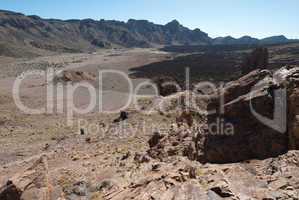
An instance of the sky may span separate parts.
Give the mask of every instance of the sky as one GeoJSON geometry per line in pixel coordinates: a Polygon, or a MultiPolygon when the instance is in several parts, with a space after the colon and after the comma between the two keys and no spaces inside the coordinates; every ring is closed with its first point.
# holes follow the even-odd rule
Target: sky
{"type": "Polygon", "coordinates": [[[299,38],[299,0],[0,0],[0,9],[20,12],[29,15],[37,15],[46,18],[69,19],[78,19],[91,18],[96,20],[105,19],[112,19],[126,21],[129,19],[145,19],[160,24],[164,24],[176,18],[182,25],[192,29],[198,28],[207,33],[212,37],[225,36],[230,35],[237,38],[245,35],[249,35],[253,37],[262,38],[275,35],[284,35],[290,38],[299,38]]]}

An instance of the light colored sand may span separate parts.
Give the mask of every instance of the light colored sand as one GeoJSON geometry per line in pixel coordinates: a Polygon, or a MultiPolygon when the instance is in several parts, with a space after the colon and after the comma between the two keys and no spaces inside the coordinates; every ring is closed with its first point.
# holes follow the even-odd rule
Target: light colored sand
{"type": "MultiPolygon", "coordinates": [[[[14,174],[17,169],[23,169],[25,165],[23,161],[33,156],[38,155],[44,152],[43,148],[47,143],[51,145],[50,150],[56,150],[63,151],[64,148],[73,148],[72,146],[77,144],[78,127],[75,123],[73,127],[67,126],[66,113],[60,114],[56,112],[49,114],[29,115],[23,112],[16,106],[12,96],[13,93],[12,88],[17,75],[24,71],[32,69],[44,69],[47,67],[55,67],[59,70],[78,70],[93,73],[97,76],[97,69],[108,69],[119,70],[128,75],[130,69],[136,67],[163,60],[169,59],[169,54],[152,49],[126,49],[124,50],[103,50],[93,54],[66,54],[28,59],[22,59],[0,58],[0,123],[0,184],[3,183],[14,174]],[[59,138],[67,138],[65,142],[59,144],[59,138]],[[14,164],[16,161],[21,161],[21,164],[14,164]]],[[[128,85],[125,80],[116,77],[104,75],[103,88],[102,107],[104,111],[109,111],[121,108],[128,101],[128,85]]],[[[44,108],[46,105],[46,99],[47,89],[44,77],[31,77],[23,81],[20,88],[21,91],[20,96],[23,103],[30,108],[44,108]]],[[[74,114],[74,120],[76,124],[78,118],[83,118],[91,123],[98,124],[103,123],[110,126],[115,118],[119,116],[119,113],[112,114],[100,113],[95,108],[94,111],[84,115],[78,115],[74,114]]],[[[77,108],[86,107],[89,103],[90,97],[85,88],[79,88],[74,95],[74,102],[77,108]]],[[[168,120],[165,116],[159,116],[145,117],[141,114],[129,110],[130,114],[129,122],[137,124],[143,120],[153,120],[157,121],[168,120]]],[[[64,95],[61,102],[66,108],[71,100],[64,95]]],[[[134,86],[145,80],[136,78],[133,82],[134,86]]],[[[150,93],[151,89],[142,89],[142,93],[150,93]]],[[[54,94],[54,111],[56,111],[57,105],[54,94]]],[[[93,84],[98,92],[98,84],[93,84]]],[[[116,131],[111,130],[112,134],[116,131]]],[[[96,108],[100,105],[98,102],[96,108]]]]}
{"type": "MultiPolygon", "coordinates": [[[[4,78],[0,79],[0,89],[1,93],[10,96],[12,95],[12,87],[16,77],[6,77],[16,73],[20,74],[22,71],[26,71],[30,69],[42,69],[46,67],[57,67],[58,71],[67,70],[75,70],[88,72],[95,75],[97,77],[97,81],[90,83],[95,87],[98,92],[99,90],[99,70],[115,70],[125,73],[125,78],[121,75],[109,73],[104,73],[101,86],[105,92],[103,94],[103,106],[104,110],[108,110],[120,107],[128,100],[128,94],[133,92],[129,90],[129,81],[131,81],[134,87],[140,83],[149,80],[143,79],[131,79],[127,80],[131,68],[146,65],[153,62],[157,62],[169,58],[168,54],[164,52],[160,52],[154,49],[120,49],[118,50],[102,50],[93,54],[66,54],[53,56],[39,57],[31,60],[17,59],[14,63],[10,60],[9,64],[14,72],[11,71],[5,71],[7,62],[0,69],[4,78]]],[[[21,92],[22,100],[27,103],[29,103],[31,107],[37,107],[45,105],[46,97],[46,86],[44,77],[31,77],[22,82],[21,92]]],[[[86,89],[82,88],[78,88],[75,93],[74,102],[79,106],[84,106],[89,103],[90,99],[86,89]]],[[[138,94],[153,94],[152,88],[146,87],[148,88],[143,87],[138,94]]],[[[7,61],[7,58],[3,62],[7,61]]],[[[66,98],[64,101],[68,101],[66,98]]]]}

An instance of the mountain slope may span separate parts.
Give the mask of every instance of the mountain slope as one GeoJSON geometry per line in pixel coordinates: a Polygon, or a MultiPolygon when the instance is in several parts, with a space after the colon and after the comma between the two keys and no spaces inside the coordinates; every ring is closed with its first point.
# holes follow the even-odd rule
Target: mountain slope
{"type": "Polygon", "coordinates": [[[210,43],[211,39],[207,34],[198,29],[192,30],[182,26],[175,20],[165,25],[159,25],[143,20],[129,20],[127,23],[123,22],[108,20],[102,20],[98,21],[90,19],[78,20],[69,20],[43,19],[37,16],[26,16],[22,14],[6,11],[0,11],[0,44],[10,49],[14,46],[19,47],[26,47],[26,52],[33,48],[53,51],[74,52],[91,50],[97,47],[123,46],[124,47],[148,47],[160,45],[173,45],[190,44],[205,45],[210,43]]]}
{"type": "Polygon", "coordinates": [[[259,39],[248,36],[244,36],[240,38],[234,38],[230,36],[222,37],[218,37],[214,39],[213,38],[212,44],[215,45],[264,45],[283,44],[295,42],[299,42],[299,40],[293,40],[289,39],[282,35],[279,36],[275,36],[269,37],[259,40],[259,39]]]}
{"type": "Polygon", "coordinates": [[[289,39],[282,35],[278,36],[274,36],[265,38],[260,41],[263,44],[273,44],[284,43],[288,43],[289,41],[289,39]]]}
{"type": "Polygon", "coordinates": [[[92,51],[97,48],[114,47],[154,47],[166,45],[225,45],[286,43],[290,41],[283,36],[272,37],[261,40],[247,36],[237,39],[230,37],[222,37],[213,39],[209,37],[207,33],[203,32],[199,29],[191,30],[181,25],[178,21],[174,20],[165,25],[161,25],[155,24],[146,20],[137,20],[131,19],[127,22],[123,22],[112,20],[103,20],[97,21],[92,19],[76,20],[43,19],[37,16],[27,16],[22,14],[9,11],[0,11],[0,55],[20,57],[27,56],[42,55],[51,52],[81,52],[92,51]]]}

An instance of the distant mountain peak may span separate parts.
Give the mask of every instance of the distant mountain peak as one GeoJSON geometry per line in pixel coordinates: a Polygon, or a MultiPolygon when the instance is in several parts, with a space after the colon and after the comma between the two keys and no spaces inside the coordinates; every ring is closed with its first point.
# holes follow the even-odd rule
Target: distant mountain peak
{"type": "Polygon", "coordinates": [[[178,27],[181,26],[181,25],[178,20],[175,19],[170,22],[165,25],[167,26],[174,26],[178,27]]]}
{"type": "Polygon", "coordinates": [[[262,43],[265,44],[272,44],[283,43],[287,43],[289,41],[288,38],[287,38],[283,35],[278,35],[276,36],[268,37],[261,40],[262,43]]]}
{"type": "Polygon", "coordinates": [[[239,38],[240,39],[256,39],[250,36],[246,35],[239,38]]]}
{"type": "Polygon", "coordinates": [[[271,37],[275,37],[279,38],[288,39],[286,36],[282,35],[276,35],[278,36],[273,36],[271,37]]]}
{"type": "Polygon", "coordinates": [[[149,23],[149,21],[147,20],[139,20],[133,19],[129,19],[127,23],[149,23]]]}

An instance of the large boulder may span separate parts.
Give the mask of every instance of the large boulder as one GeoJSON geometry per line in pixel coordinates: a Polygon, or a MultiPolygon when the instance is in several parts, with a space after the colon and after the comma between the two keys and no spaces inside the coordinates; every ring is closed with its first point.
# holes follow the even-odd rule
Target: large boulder
{"type": "MultiPolygon", "coordinates": [[[[229,82],[210,95],[210,99],[205,102],[208,112],[206,119],[196,123],[192,117],[184,113],[177,118],[177,125],[183,123],[187,123],[188,127],[179,130],[169,130],[168,134],[156,141],[154,145],[150,145],[148,152],[149,156],[160,160],[164,160],[168,157],[178,155],[185,156],[192,160],[197,160],[201,162],[224,163],[238,162],[253,159],[264,159],[277,156],[285,153],[289,150],[299,149],[299,103],[299,68],[291,68],[285,67],[273,73],[267,70],[255,70],[235,81],[229,82]],[[275,116],[275,111],[280,109],[282,112],[275,116]],[[282,97],[276,93],[281,92],[282,97]]],[[[156,139],[154,134],[152,139],[156,139]]]]}
{"type": "MultiPolygon", "coordinates": [[[[254,71],[236,81],[227,84],[219,94],[211,102],[208,106],[209,110],[214,110],[215,112],[209,114],[207,118],[209,127],[208,133],[205,137],[204,146],[204,158],[206,162],[220,163],[237,162],[252,159],[264,159],[270,157],[277,156],[286,152],[290,149],[299,149],[298,122],[298,102],[299,96],[296,77],[299,70],[298,68],[288,69],[284,68],[275,73],[271,77],[269,71],[261,70],[254,71]],[[287,112],[286,125],[286,131],[280,130],[263,122],[256,115],[257,112],[259,116],[265,117],[270,120],[274,117],[274,106],[277,110],[278,107],[287,112]],[[273,94],[279,89],[286,92],[286,103],[288,103],[288,110],[283,100],[282,102],[273,94]],[[233,131],[227,132],[224,130],[229,124],[233,131]],[[217,127],[216,131],[210,127],[217,127]]],[[[278,119],[283,121],[283,111],[278,119]]]]}
{"type": "Polygon", "coordinates": [[[257,112],[270,118],[274,107],[272,98],[267,93],[263,93],[251,99],[247,94],[225,105],[223,114],[219,113],[219,112],[208,116],[209,132],[206,136],[204,148],[205,159],[209,162],[223,163],[232,162],[236,162],[255,158],[262,159],[269,157],[276,156],[286,152],[288,149],[288,139],[287,134],[276,131],[260,122],[251,112],[250,107],[250,101],[257,112]],[[228,132],[224,130],[229,123],[233,130],[228,132]],[[212,129],[213,126],[218,127],[218,130],[212,129]]]}
{"type": "Polygon", "coordinates": [[[243,76],[237,80],[236,81],[232,81],[226,84],[223,89],[219,89],[218,93],[224,93],[223,95],[225,103],[229,102],[239,97],[249,93],[253,88],[256,85],[262,80],[268,80],[271,76],[271,72],[267,70],[258,70],[260,69],[252,71],[251,72],[243,76]]]}

